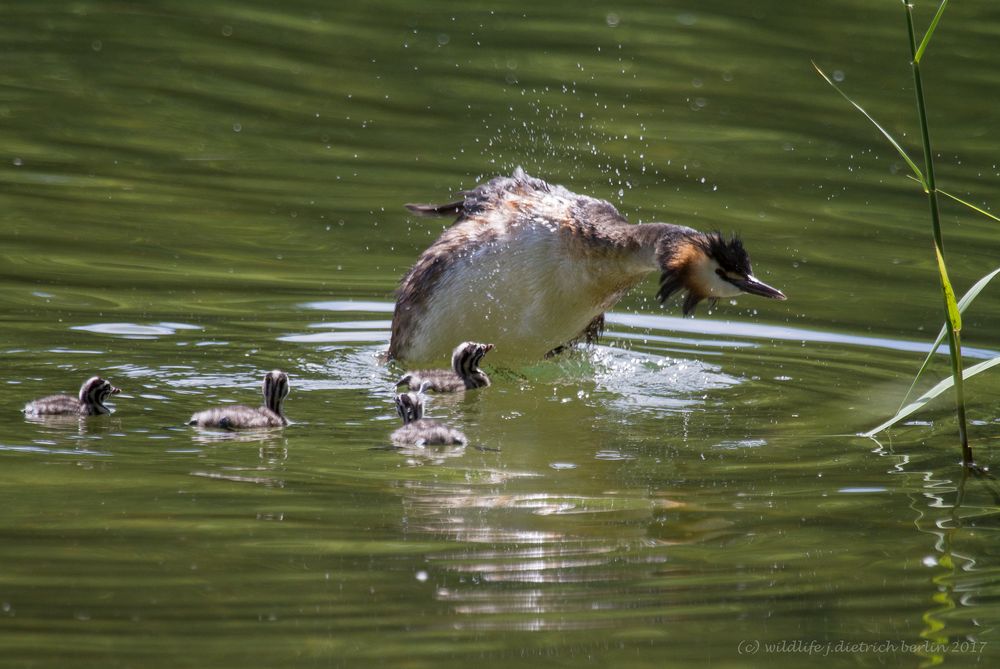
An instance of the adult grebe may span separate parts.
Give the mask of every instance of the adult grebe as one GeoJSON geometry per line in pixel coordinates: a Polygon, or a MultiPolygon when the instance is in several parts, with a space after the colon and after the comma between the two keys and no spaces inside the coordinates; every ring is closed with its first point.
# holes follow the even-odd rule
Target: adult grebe
{"type": "Polygon", "coordinates": [[[109,414],[113,411],[108,407],[104,403],[110,395],[119,393],[121,390],[99,376],[94,376],[83,383],[80,389],[78,397],[67,395],[52,395],[35,400],[25,405],[23,412],[29,416],[77,415],[83,416],[109,414]]]}
{"type": "Polygon", "coordinates": [[[424,396],[423,391],[427,388],[425,383],[419,391],[399,394],[395,396],[395,401],[397,412],[403,421],[403,426],[394,431],[391,436],[392,442],[398,446],[415,445],[466,445],[468,440],[462,432],[446,426],[437,421],[423,417],[424,407],[424,396]]]}
{"type": "Polygon", "coordinates": [[[490,386],[490,378],[478,367],[485,354],[495,347],[491,344],[484,344],[473,342],[463,342],[454,349],[452,355],[452,370],[430,370],[408,371],[395,385],[407,385],[409,389],[421,388],[438,392],[456,392],[490,386]]]}
{"type": "Polygon", "coordinates": [[[187,424],[203,427],[216,427],[224,429],[238,429],[280,427],[286,426],[289,422],[283,413],[283,403],[289,392],[289,379],[285,371],[273,370],[264,376],[262,384],[262,392],[264,399],[264,405],[259,407],[250,407],[238,405],[214,408],[194,413],[187,424]]]}
{"type": "Polygon", "coordinates": [[[454,336],[496,343],[500,357],[539,358],[581,338],[596,340],[603,326],[604,313],[650,272],[661,272],[659,298],[661,303],[677,291],[686,290],[682,313],[690,315],[701,300],[734,297],[744,292],[781,300],[785,294],[753,277],[749,256],[738,238],[725,239],[720,233],[703,233],[687,227],[662,223],[632,225],[608,202],[581,195],[529,176],[519,167],[511,177],[499,177],[463,194],[464,200],[441,205],[406,205],[409,210],[422,215],[458,216],[456,220],[418,259],[400,283],[392,324],[389,358],[413,361],[430,361],[445,358],[454,336]]]}

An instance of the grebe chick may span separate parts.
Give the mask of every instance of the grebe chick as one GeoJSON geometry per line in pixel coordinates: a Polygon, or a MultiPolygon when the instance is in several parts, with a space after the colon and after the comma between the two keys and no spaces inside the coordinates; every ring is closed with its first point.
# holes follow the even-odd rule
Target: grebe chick
{"type": "Polygon", "coordinates": [[[209,409],[193,414],[188,424],[203,427],[216,427],[224,429],[243,429],[277,427],[287,426],[288,421],[283,412],[283,403],[289,392],[289,379],[285,371],[273,370],[264,376],[262,386],[264,404],[259,407],[250,407],[243,405],[226,406],[209,409]]]}
{"type": "Polygon", "coordinates": [[[420,446],[431,445],[465,445],[468,441],[466,437],[462,432],[448,427],[437,421],[423,417],[425,383],[419,391],[399,394],[395,396],[396,409],[404,424],[392,433],[391,438],[394,444],[398,446],[416,445],[420,446]]]}
{"type": "Polygon", "coordinates": [[[485,354],[494,348],[493,344],[484,344],[473,342],[463,342],[456,347],[452,354],[452,370],[431,370],[409,371],[395,385],[407,385],[409,389],[419,388],[441,393],[450,393],[490,386],[490,378],[478,367],[485,354]]]}
{"type": "Polygon", "coordinates": [[[104,404],[110,395],[119,393],[121,390],[99,376],[94,376],[83,383],[80,389],[78,397],[67,395],[52,395],[35,400],[25,405],[23,412],[29,416],[78,415],[85,416],[109,414],[113,411],[104,404]]]}
{"type": "Polygon", "coordinates": [[[511,177],[499,177],[462,194],[465,199],[442,205],[406,205],[409,210],[420,215],[458,216],[455,222],[421,255],[398,286],[388,357],[408,361],[429,361],[446,357],[451,333],[460,332],[474,340],[495,342],[500,358],[537,359],[579,339],[596,340],[603,328],[604,313],[649,273],[660,272],[659,300],[663,302],[677,291],[686,291],[682,313],[690,315],[700,301],[735,297],[745,292],[775,299],[786,299],[783,293],[753,277],[749,255],[738,238],[725,239],[719,232],[705,233],[684,226],[662,223],[632,225],[609,203],[530,177],[519,167],[511,177]]]}

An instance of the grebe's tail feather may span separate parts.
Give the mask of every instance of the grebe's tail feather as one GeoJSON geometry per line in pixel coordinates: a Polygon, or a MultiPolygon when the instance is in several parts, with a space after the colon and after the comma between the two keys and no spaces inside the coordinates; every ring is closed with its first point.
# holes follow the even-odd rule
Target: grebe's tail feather
{"type": "Polygon", "coordinates": [[[405,207],[411,212],[423,216],[459,216],[463,214],[464,210],[464,200],[438,205],[432,204],[406,204],[405,207]]]}

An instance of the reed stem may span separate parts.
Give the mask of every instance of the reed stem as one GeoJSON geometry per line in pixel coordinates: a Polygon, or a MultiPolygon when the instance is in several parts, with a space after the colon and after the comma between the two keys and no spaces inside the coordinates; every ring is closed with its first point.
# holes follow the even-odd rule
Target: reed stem
{"type": "MultiPolygon", "coordinates": [[[[944,251],[940,222],[940,217],[932,151],[924,101],[924,97],[912,17],[912,7],[907,0],[902,0],[906,16],[911,50],[911,62],[914,79],[916,100],[921,130],[925,167],[925,187],[931,214],[933,235],[936,252],[943,261],[944,251]]],[[[945,317],[949,325],[947,329],[950,356],[954,383],[959,435],[962,449],[962,464],[966,467],[974,467],[973,453],[968,441],[964,393],[963,365],[959,330],[952,317],[948,302],[948,291],[943,275],[941,279],[945,317]]]]}

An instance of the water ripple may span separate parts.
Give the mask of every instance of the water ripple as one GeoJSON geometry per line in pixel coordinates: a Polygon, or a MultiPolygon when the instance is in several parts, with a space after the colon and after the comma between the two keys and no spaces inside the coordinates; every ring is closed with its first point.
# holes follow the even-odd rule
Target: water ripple
{"type": "MultiPolygon", "coordinates": [[[[683,332],[706,335],[756,339],[761,341],[776,340],[803,342],[845,344],[855,346],[925,353],[930,350],[930,343],[811,330],[791,327],[742,322],[699,320],[676,317],[645,314],[627,314],[611,312],[606,317],[607,323],[660,331],[683,332]]],[[[1000,355],[998,351],[963,346],[963,354],[975,358],[988,359],[1000,355]]],[[[942,353],[948,354],[945,348],[942,353]]]]}
{"type": "Polygon", "coordinates": [[[112,335],[130,339],[154,339],[161,336],[174,335],[179,330],[201,330],[201,326],[179,323],[172,323],[163,322],[153,325],[143,325],[132,323],[98,323],[86,325],[73,326],[69,329],[101,334],[112,335]]]}

